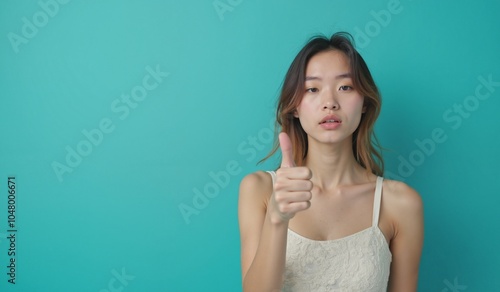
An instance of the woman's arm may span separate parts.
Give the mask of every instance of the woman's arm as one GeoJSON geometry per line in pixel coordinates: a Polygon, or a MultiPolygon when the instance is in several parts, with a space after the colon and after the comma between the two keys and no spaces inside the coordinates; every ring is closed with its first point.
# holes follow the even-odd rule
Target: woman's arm
{"type": "Polygon", "coordinates": [[[391,241],[390,246],[392,256],[392,260],[389,283],[389,291],[405,292],[417,291],[417,287],[419,266],[423,243],[423,206],[421,198],[417,192],[402,182],[387,181],[387,194],[386,198],[388,198],[387,211],[393,219],[394,225],[394,235],[391,241]]]}
{"type": "Polygon", "coordinates": [[[310,207],[311,192],[313,185],[310,180],[312,176],[310,169],[303,167],[296,167],[293,159],[291,142],[287,134],[281,133],[279,138],[282,155],[281,168],[276,171],[276,180],[273,186],[270,175],[260,172],[248,175],[241,181],[238,207],[241,243],[241,255],[243,290],[247,292],[252,291],[262,292],[273,291],[280,291],[283,284],[283,277],[285,266],[288,223],[295,213],[306,209],[310,207]]]}
{"type": "Polygon", "coordinates": [[[248,175],[241,181],[238,207],[241,243],[241,259],[242,271],[243,291],[257,291],[261,292],[270,291],[281,291],[285,262],[288,221],[280,222],[277,220],[272,220],[267,208],[269,198],[272,192],[271,183],[271,179],[268,173],[259,172],[248,175]]]}

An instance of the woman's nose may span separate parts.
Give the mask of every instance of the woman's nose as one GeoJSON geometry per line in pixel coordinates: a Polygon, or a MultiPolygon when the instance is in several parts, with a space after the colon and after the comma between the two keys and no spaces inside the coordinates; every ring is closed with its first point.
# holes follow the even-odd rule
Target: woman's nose
{"type": "Polygon", "coordinates": [[[339,105],[337,101],[337,99],[334,92],[327,91],[323,97],[324,97],[323,104],[323,109],[326,110],[337,110],[339,109],[339,105]]]}
{"type": "Polygon", "coordinates": [[[323,107],[324,110],[338,110],[340,106],[336,100],[337,99],[329,99],[325,101],[323,107]]]}
{"type": "Polygon", "coordinates": [[[328,109],[335,110],[339,108],[337,107],[339,107],[337,103],[332,102],[328,101],[328,103],[327,101],[323,107],[323,109],[328,109]]]}

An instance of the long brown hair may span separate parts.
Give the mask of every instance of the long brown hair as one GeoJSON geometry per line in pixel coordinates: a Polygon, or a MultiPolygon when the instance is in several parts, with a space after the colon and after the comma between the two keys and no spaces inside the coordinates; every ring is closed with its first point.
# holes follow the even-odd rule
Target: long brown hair
{"type": "MultiPolygon", "coordinates": [[[[308,141],[307,136],[298,119],[293,116],[302,99],[305,91],[305,78],[306,70],[309,60],[318,53],[330,50],[338,50],[344,53],[349,60],[353,84],[354,88],[364,97],[365,110],[358,127],[352,135],[352,144],[354,156],[358,163],[368,171],[379,176],[383,176],[384,166],[383,160],[380,150],[380,146],[373,130],[375,122],[379,115],[381,107],[381,97],[377,87],[365,62],[354,46],[352,36],[345,32],[339,32],[332,35],[330,39],[323,36],[314,37],[304,46],[295,58],[289,68],[284,80],[276,112],[276,129],[280,128],[289,135],[293,146],[293,156],[298,167],[303,165],[308,152],[308,141]]],[[[262,161],[267,159],[277,152],[279,148],[279,141],[275,139],[273,149],[262,161]]]]}

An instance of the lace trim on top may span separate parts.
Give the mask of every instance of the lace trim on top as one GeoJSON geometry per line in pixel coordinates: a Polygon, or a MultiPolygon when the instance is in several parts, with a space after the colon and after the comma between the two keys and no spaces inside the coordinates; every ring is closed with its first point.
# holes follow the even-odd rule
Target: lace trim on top
{"type": "Polygon", "coordinates": [[[372,226],[353,234],[339,239],[324,241],[317,241],[304,237],[289,228],[287,247],[284,287],[283,292],[305,291],[382,291],[386,292],[392,258],[391,252],[384,236],[378,226],[372,226]]]}

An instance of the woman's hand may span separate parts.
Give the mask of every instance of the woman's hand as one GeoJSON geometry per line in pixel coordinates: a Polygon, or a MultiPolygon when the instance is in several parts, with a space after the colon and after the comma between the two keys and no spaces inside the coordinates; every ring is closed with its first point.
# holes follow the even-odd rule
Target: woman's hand
{"type": "Polygon", "coordinates": [[[296,213],[305,210],[309,208],[312,195],[311,191],[313,187],[311,180],[312,174],[311,170],[306,167],[296,167],[293,157],[291,142],[289,136],[283,132],[279,134],[280,147],[282,154],[282,161],[281,166],[276,173],[276,180],[273,187],[274,192],[270,199],[270,205],[269,212],[273,223],[283,223],[294,217],[296,213]]]}

